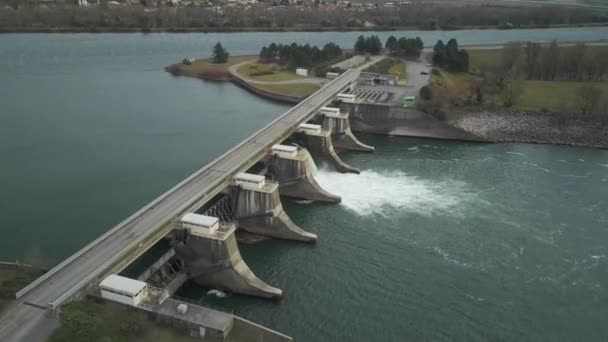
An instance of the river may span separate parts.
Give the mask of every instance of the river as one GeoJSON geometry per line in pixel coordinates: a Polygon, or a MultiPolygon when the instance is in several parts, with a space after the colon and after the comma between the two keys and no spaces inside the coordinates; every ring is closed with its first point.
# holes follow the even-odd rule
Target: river
{"type": "MultiPolygon", "coordinates": [[[[285,291],[285,299],[279,303],[235,296],[207,301],[233,308],[237,313],[296,337],[297,341],[508,340],[605,340],[608,292],[606,249],[607,233],[608,151],[527,144],[484,145],[362,135],[362,140],[379,148],[375,154],[345,154],[346,161],[365,170],[360,176],[335,174],[320,169],[317,179],[329,189],[345,198],[339,206],[285,204],[295,222],[320,236],[317,246],[277,241],[241,247],[245,259],[259,277],[285,291]]],[[[236,86],[172,77],[161,68],[185,57],[208,56],[214,42],[221,41],[232,54],[253,54],[270,41],[352,44],[358,32],[340,33],[138,34],[0,34],[0,187],[1,191],[0,259],[33,261],[49,266],[61,261],[183,178],[276,117],[289,107],[261,100],[236,86]]],[[[515,40],[560,41],[597,40],[608,37],[608,27],[517,31],[383,32],[378,35],[420,35],[427,45],[454,36],[463,44],[497,44],[515,40]]],[[[201,290],[185,289],[191,296],[202,296],[201,290]]]]}

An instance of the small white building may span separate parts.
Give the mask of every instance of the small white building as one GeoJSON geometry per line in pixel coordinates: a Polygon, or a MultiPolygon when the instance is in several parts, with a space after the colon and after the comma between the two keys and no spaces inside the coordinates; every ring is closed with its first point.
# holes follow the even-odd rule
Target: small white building
{"type": "Polygon", "coordinates": [[[249,189],[262,189],[266,182],[264,176],[260,175],[245,173],[238,173],[234,178],[236,185],[249,189]]]}
{"type": "Polygon", "coordinates": [[[332,116],[335,116],[340,114],[340,108],[332,107],[322,107],[321,110],[321,114],[332,116]]]}
{"type": "Polygon", "coordinates": [[[356,99],[355,95],[353,94],[338,94],[337,97],[337,99],[343,102],[352,103],[354,103],[356,99]]]}
{"type": "Polygon", "coordinates": [[[321,125],[313,124],[303,123],[298,126],[298,131],[301,132],[313,134],[320,134],[321,132],[321,125]]]}
{"type": "Polygon", "coordinates": [[[274,154],[281,158],[293,159],[296,158],[297,154],[297,147],[289,145],[283,145],[277,144],[272,146],[272,150],[273,154],[274,154]]]}
{"type": "Polygon", "coordinates": [[[112,274],[104,279],[99,285],[102,298],[113,301],[133,306],[139,305],[144,298],[148,296],[148,284],[145,282],[120,276],[115,274],[112,274]]]}
{"type": "Polygon", "coordinates": [[[297,68],[296,71],[296,75],[306,77],[308,76],[308,70],[306,69],[301,68],[297,68]]]}
{"type": "Polygon", "coordinates": [[[186,213],[180,220],[183,228],[189,229],[192,234],[196,234],[207,235],[215,233],[219,227],[219,218],[211,216],[202,215],[193,213],[186,213]]]}

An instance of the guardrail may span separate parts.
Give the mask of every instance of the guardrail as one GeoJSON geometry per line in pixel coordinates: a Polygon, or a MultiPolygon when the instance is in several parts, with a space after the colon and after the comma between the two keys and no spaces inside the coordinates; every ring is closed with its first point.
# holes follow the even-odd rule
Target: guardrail
{"type": "MultiPolygon", "coordinates": [[[[246,144],[252,142],[260,135],[299,108],[306,105],[308,101],[302,101],[255,133],[192,174],[132,215],[87,245],[34,281],[16,293],[16,298],[20,299],[28,293],[36,288],[97,245],[107,239],[138,218],[179,189],[204,172],[212,168],[222,160],[246,144]]],[[[96,270],[88,275],[76,285],[69,289],[62,295],[54,301],[48,304],[52,309],[56,308],[86,285],[89,282],[96,277],[99,270],[103,270],[107,269],[123,256],[119,254],[111,258],[96,270]]],[[[310,98],[319,95],[329,87],[339,82],[343,81],[343,77],[348,77],[348,83],[352,82],[359,73],[350,69],[337,78],[327,83],[325,86],[308,97],[310,98]]],[[[169,219],[154,226],[149,230],[158,229],[174,216],[192,205],[187,202],[179,207],[168,216],[169,219]]],[[[129,251],[150,236],[144,234],[124,249],[129,251]]],[[[243,167],[243,165],[238,165],[225,174],[230,177],[237,171],[243,167]]],[[[204,190],[194,198],[204,197],[213,192],[204,190]]],[[[278,139],[284,139],[287,133],[292,134],[293,127],[282,134],[278,139]]],[[[213,189],[226,181],[224,180],[212,185],[207,189],[213,189]]],[[[315,105],[310,111],[311,113],[319,109],[323,104],[315,105]]],[[[309,115],[305,115],[298,123],[308,120],[309,115]]],[[[270,144],[264,148],[268,149],[272,146],[270,144]]],[[[246,164],[251,164],[252,157],[246,164]]]]}

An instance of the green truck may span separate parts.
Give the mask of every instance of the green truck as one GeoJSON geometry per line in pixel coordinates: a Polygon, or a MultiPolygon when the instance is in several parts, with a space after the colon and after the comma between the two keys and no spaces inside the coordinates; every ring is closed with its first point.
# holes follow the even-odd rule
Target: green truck
{"type": "Polygon", "coordinates": [[[403,100],[402,104],[404,108],[410,108],[415,107],[416,103],[416,97],[414,96],[406,96],[403,100]]]}

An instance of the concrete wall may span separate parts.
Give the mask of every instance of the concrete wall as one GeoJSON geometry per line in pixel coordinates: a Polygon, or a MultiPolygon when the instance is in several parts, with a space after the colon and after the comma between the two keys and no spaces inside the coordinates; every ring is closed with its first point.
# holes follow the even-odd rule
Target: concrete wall
{"type": "Polygon", "coordinates": [[[346,112],[350,113],[351,130],[361,132],[403,136],[457,140],[472,141],[486,141],[486,140],[474,134],[440,121],[427,114],[415,109],[408,109],[400,107],[396,107],[377,104],[359,103],[355,104],[347,103],[341,103],[341,109],[346,112]]]}
{"type": "Polygon", "coordinates": [[[232,81],[236,84],[257,95],[271,100],[285,103],[296,104],[302,101],[305,98],[283,95],[269,92],[256,87],[255,85],[250,83],[245,80],[238,77],[233,74],[232,77],[232,81]]]}

